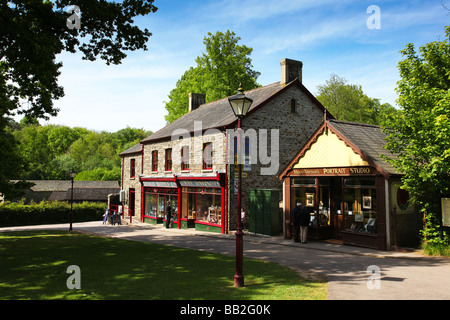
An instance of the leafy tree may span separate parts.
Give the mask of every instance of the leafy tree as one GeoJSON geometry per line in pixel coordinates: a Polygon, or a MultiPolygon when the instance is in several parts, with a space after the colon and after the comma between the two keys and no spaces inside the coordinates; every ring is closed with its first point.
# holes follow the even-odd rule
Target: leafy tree
{"type": "Polygon", "coordinates": [[[206,95],[206,102],[214,101],[235,94],[240,84],[245,91],[260,86],[256,81],[260,73],[253,70],[250,56],[253,49],[238,43],[241,38],[237,37],[235,33],[228,30],[224,33],[219,31],[214,35],[210,33],[204,39],[206,52],[196,58],[196,67],[192,67],[185,72],[177,82],[176,86],[169,94],[169,100],[165,107],[169,114],[164,117],[168,123],[172,122],[181,116],[188,112],[188,93],[200,93],[206,95]]]}
{"type": "Polygon", "coordinates": [[[78,51],[83,52],[83,59],[93,61],[99,58],[110,64],[119,64],[126,56],[125,51],[147,50],[146,42],[152,34],[146,29],[142,30],[133,24],[135,16],[146,15],[157,10],[152,0],[133,1],[127,0],[117,3],[109,1],[80,1],[76,3],[81,12],[81,27],[70,29],[67,25],[68,14],[66,9],[73,6],[73,2],[68,0],[58,0],[54,1],[40,0],[28,1],[10,0],[0,2],[0,137],[2,144],[2,152],[7,152],[2,159],[2,167],[6,169],[0,175],[0,193],[7,194],[15,188],[8,180],[19,173],[18,153],[14,152],[17,142],[13,141],[13,136],[7,129],[8,117],[16,113],[27,115],[31,118],[48,118],[56,115],[58,111],[53,105],[53,101],[64,96],[64,89],[57,83],[62,63],[56,61],[56,55],[64,51],[74,53],[78,51]]]}
{"type": "MultiPolygon", "coordinates": [[[[387,149],[396,154],[396,159],[390,160],[395,167],[404,174],[402,180],[403,186],[410,194],[413,200],[421,209],[427,219],[424,232],[427,241],[441,241],[439,234],[439,222],[441,218],[440,202],[442,197],[450,197],[450,47],[449,40],[431,42],[419,48],[417,53],[413,44],[409,44],[401,52],[404,58],[398,65],[401,78],[396,89],[398,96],[397,102],[401,107],[402,112],[392,119],[389,124],[387,149]]],[[[446,26],[446,36],[450,37],[450,26],[446,26]]]]}
{"type": "Polygon", "coordinates": [[[319,85],[317,98],[337,120],[341,120],[364,123],[381,125],[394,113],[399,112],[394,107],[387,103],[381,104],[379,99],[369,98],[363,91],[361,86],[347,83],[345,79],[334,74],[332,74],[329,80],[327,80],[325,85],[319,85]]]}
{"type": "Polygon", "coordinates": [[[50,125],[41,126],[35,118],[24,117],[19,124],[11,120],[8,125],[11,136],[16,137],[12,141],[21,141],[14,146],[19,158],[24,160],[23,167],[27,166],[28,170],[16,171],[15,179],[70,179],[69,172],[73,169],[78,172],[77,180],[120,180],[121,168],[121,161],[119,154],[152,133],[143,130],[128,127],[112,133],[106,132],[97,132],[78,127],[72,128],[66,126],[50,125]]]}

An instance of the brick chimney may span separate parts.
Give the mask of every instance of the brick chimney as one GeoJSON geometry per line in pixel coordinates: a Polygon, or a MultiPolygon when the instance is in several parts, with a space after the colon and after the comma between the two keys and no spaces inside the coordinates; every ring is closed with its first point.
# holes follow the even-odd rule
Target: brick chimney
{"type": "Polygon", "coordinates": [[[196,109],[201,105],[205,103],[206,96],[204,94],[190,93],[189,94],[189,112],[190,112],[196,109]]]}
{"type": "Polygon", "coordinates": [[[302,69],[303,63],[300,61],[293,60],[284,58],[280,61],[281,69],[281,85],[284,85],[292,81],[297,78],[298,78],[301,83],[302,81],[302,69]]]}

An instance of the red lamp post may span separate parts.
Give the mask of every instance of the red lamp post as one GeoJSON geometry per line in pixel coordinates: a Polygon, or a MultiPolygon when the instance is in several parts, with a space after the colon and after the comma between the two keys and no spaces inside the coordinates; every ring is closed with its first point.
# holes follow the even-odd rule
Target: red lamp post
{"type": "Polygon", "coordinates": [[[242,169],[242,156],[241,149],[242,151],[241,138],[241,121],[245,116],[249,110],[253,100],[245,96],[241,84],[238,90],[238,94],[228,98],[231,107],[235,115],[238,119],[238,163],[237,161],[238,169],[238,191],[237,214],[237,229],[235,234],[236,236],[236,273],[234,277],[234,285],[237,287],[244,287],[243,262],[243,236],[241,220],[241,191],[242,169]]]}
{"type": "Polygon", "coordinates": [[[70,173],[69,172],[71,179],[71,201],[70,218],[70,224],[69,231],[71,231],[73,230],[72,226],[73,214],[73,189],[74,179],[76,175],[76,172],[72,169],[70,173]]]}

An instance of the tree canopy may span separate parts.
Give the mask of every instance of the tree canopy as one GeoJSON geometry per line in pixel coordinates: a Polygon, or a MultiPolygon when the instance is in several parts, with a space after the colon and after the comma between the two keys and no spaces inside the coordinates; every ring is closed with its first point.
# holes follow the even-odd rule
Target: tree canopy
{"type": "Polygon", "coordinates": [[[2,96],[9,100],[8,110],[0,110],[10,112],[14,110],[34,118],[46,118],[50,116],[55,116],[58,110],[53,107],[52,101],[61,98],[64,94],[63,88],[57,84],[62,63],[55,61],[56,55],[64,51],[73,53],[79,51],[83,53],[83,59],[94,61],[99,58],[108,63],[119,64],[126,56],[125,51],[131,51],[140,49],[147,50],[146,43],[151,35],[147,29],[141,30],[132,23],[135,16],[148,14],[158,9],[152,4],[154,0],[134,1],[125,0],[118,3],[107,1],[78,1],[77,5],[81,11],[80,28],[70,29],[67,25],[68,14],[67,9],[74,5],[73,1],[64,0],[50,1],[39,0],[33,1],[22,1],[13,0],[0,2],[0,83],[2,96]]]}
{"type": "Polygon", "coordinates": [[[248,90],[260,86],[256,81],[260,73],[254,70],[251,61],[250,55],[253,49],[246,46],[237,44],[242,39],[233,32],[228,30],[225,33],[218,31],[214,35],[210,33],[204,38],[205,50],[207,51],[195,59],[196,66],[188,69],[177,82],[176,86],[169,94],[169,100],[165,106],[168,113],[165,118],[169,124],[181,116],[188,112],[188,97],[189,93],[197,93],[206,95],[206,102],[214,101],[235,94],[241,83],[243,90],[248,90]]]}
{"type": "Polygon", "coordinates": [[[76,180],[121,180],[121,168],[120,153],[136,144],[152,133],[141,129],[127,127],[116,132],[98,132],[78,127],[72,128],[67,126],[53,125],[46,125],[42,126],[36,121],[29,122],[24,120],[19,123],[10,123],[8,128],[9,134],[13,135],[16,141],[20,142],[16,147],[19,155],[27,169],[21,172],[13,169],[12,179],[47,180],[70,179],[69,173],[73,168],[77,173],[76,180]]]}
{"type": "Polygon", "coordinates": [[[323,85],[317,87],[318,91],[317,98],[337,120],[341,120],[348,121],[371,124],[381,125],[386,122],[389,117],[398,112],[394,107],[387,103],[381,104],[379,99],[371,98],[364,93],[360,85],[351,84],[347,84],[347,80],[332,73],[330,79],[323,85]]]}
{"type": "MultiPolygon", "coordinates": [[[[427,217],[427,227],[424,231],[429,240],[433,238],[441,217],[440,201],[442,197],[450,197],[450,47],[449,40],[431,42],[419,48],[418,53],[413,44],[409,44],[401,52],[404,58],[398,65],[401,77],[396,89],[398,96],[397,101],[401,108],[401,112],[396,117],[392,118],[386,130],[388,137],[387,149],[398,155],[395,159],[390,160],[399,171],[404,173],[402,180],[403,186],[410,194],[413,200],[427,217]]],[[[447,38],[450,37],[450,25],[445,28],[447,38]]]]}
{"type": "MultiPolygon", "coordinates": [[[[147,50],[147,42],[151,34],[147,29],[142,30],[134,24],[133,18],[156,12],[157,8],[153,4],[153,0],[132,1],[126,0],[118,2],[98,0],[76,2],[76,17],[80,23],[74,28],[69,28],[70,12],[74,12],[74,2],[66,0],[58,0],[54,1],[42,0],[27,1],[9,0],[0,2],[0,132],[2,167],[0,171],[0,193],[11,194],[20,186],[9,183],[11,178],[25,174],[26,164],[30,162],[20,156],[23,151],[18,151],[19,144],[10,130],[12,115],[21,114],[30,119],[46,119],[57,114],[58,110],[52,102],[64,96],[64,90],[58,83],[62,62],[56,61],[56,56],[62,52],[81,52],[85,60],[95,61],[98,57],[107,64],[119,64],[126,56],[126,51],[147,50]]],[[[54,152],[59,154],[74,137],[64,137],[61,145],[57,145],[60,138],[56,135],[49,137],[52,148],[50,155],[39,149],[29,148],[32,154],[42,159],[42,165],[32,170],[49,170],[44,165],[54,152]]],[[[35,132],[31,129],[24,129],[24,134],[41,146],[43,137],[37,132],[48,128],[42,128],[35,132]]]]}

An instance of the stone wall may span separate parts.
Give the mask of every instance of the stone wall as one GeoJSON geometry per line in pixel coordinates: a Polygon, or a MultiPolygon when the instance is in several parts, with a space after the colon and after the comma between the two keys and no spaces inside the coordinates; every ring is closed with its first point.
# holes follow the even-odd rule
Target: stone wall
{"type": "Polygon", "coordinates": [[[143,175],[150,177],[160,177],[164,176],[171,177],[175,174],[180,176],[187,175],[200,175],[204,173],[217,172],[225,172],[225,153],[226,155],[225,133],[218,130],[209,130],[204,134],[189,134],[178,140],[166,140],[154,143],[149,143],[144,145],[144,162],[143,175]],[[208,170],[203,170],[203,145],[209,142],[213,142],[213,168],[208,170]],[[181,148],[184,146],[189,146],[190,163],[189,163],[189,171],[181,170],[181,148]],[[172,171],[165,171],[165,149],[172,149],[172,171]],[[158,151],[158,170],[154,172],[152,170],[152,151],[158,151]]]}
{"type": "MultiPolygon", "coordinates": [[[[258,134],[258,141],[262,140],[259,134],[261,129],[267,129],[267,154],[271,157],[271,139],[274,134],[274,130],[278,130],[278,136],[279,140],[278,147],[278,168],[275,174],[269,175],[262,174],[261,169],[270,167],[270,164],[261,164],[258,153],[258,159],[257,163],[251,165],[251,171],[247,171],[243,170],[242,191],[242,205],[245,211],[248,212],[248,189],[276,189],[280,190],[280,201],[282,201],[282,182],[277,177],[280,171],[284,169],[310,137],[323,122],[324,115],[322,110],[297,86],[293,86],[277,97],[269,102],[255,113],[251,114],[243,120],[242,126],[244,130],[255,129],[258,134]],[[295,112],[292,112],[292,103],[295,103],[295,112]]],[[[230,209],[230,216],[229,225],[231,230],[236,228],[237,198],[234,189],[235,169],[233,164],[230,167],[228,178],[230,194],[228,206],[230,209]]],[[[251,145],[250,148],[256,147],[251,145]]],[[[258,144],[258,152],[260,147],[258,144]]]]}
{"type": "Polygon", "coordinates": [[[130,205],[130,189],[135,189],[135,218],[139,220],[141,219],[140,213],[141,211],[141,184],[139,181],[139,174],[141,173],[142,163],[142,156],[139,152],[134,154],[124,155],[122,159],[122,183],[121,190],[125,190],[125,195],[123,203],[124,208],[125,216],[127,216],[130,205]],[[130,177],[130,167],[131,159],[135,159],[135,177],[130,177]]]}

